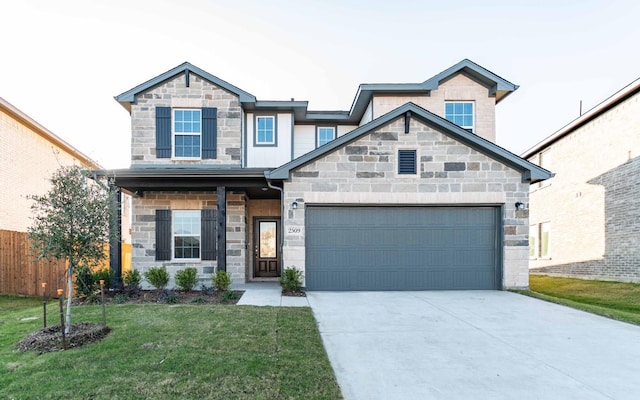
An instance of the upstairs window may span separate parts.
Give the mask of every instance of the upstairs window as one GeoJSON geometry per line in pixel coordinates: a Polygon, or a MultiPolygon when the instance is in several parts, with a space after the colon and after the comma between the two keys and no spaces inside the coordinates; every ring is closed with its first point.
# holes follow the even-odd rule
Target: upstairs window
{"type": "Polygon", "coordinates": [[[417,150],[398,150],[398,175],[417,175],[417,150]]]}
{"type": "Polygon", "coordinates": [[[275,120],[275,116],[257,116],[256,119],[255,144],[258,145],[276,145],[275,120]]]}
{"type": "Polygon", "coordinates": [[[201,154],[201,144],[202,122],[201,110],[197,109],[175,109],[173,115],[173,128],[174,158],[200,158],[201,154]]]}
{"type": "Polygon", "coordinates": [[[455,102],[445,102],[445,118],[449,121],[471,132],[474,132],[474,102],[467,102],[457,101],[455,102]]]}
{"type": "Polygon", "coordinates": [[[217,108],[205,107],[201,109],[176,109],[158,106],[156,110],[156,158],[161,159],[215,159],[217,155],[217,108]]]}
{"type": "Polygon", "coordinates": [[[335,139],[335,135],[336,131],[334,127],[318,127],[317,130],[317,147],[323,146],[325,144],[335,139]]]}

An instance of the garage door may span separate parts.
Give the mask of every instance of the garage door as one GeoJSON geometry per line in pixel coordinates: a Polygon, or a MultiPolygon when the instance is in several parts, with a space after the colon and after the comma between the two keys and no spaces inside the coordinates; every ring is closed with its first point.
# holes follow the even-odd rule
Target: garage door
{"type": "Polygon", "coordinates": [[[463,289],[498,289],[501,276],[498,225],[500,208],[492,207],[330,207],[308,206],[306,210],[306,287],[310,290],[440,290],[463,289]]]}

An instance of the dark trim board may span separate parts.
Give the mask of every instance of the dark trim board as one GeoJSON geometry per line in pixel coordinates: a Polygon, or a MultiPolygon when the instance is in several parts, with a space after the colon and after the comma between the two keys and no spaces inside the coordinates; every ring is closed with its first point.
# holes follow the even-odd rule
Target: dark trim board
{"type": "Polygon", "coordinates": [[[471,206],[459,207],[437,206],[328,206],[306,205],[305,243],[306,251],[305,273],[307,289],[339,291],[364,290],[495,290],[502,288],[502,208],[498,206],[471,206]]]}

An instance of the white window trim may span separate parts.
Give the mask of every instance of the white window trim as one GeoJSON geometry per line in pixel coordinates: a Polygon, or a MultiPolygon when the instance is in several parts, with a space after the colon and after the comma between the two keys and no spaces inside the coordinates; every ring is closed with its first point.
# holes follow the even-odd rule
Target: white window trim
{"type": "Polygon", "coordinates": [[[337,128],[334,126],[317,126],[316,129],[316,148],[320,147],[336,139],[337,135],[337,128]],[[327,142],[321,145],[320,142],[320,130],[322,129],[331,129],[333,133],[331,139],[327,142]]]}
{"type": "Polygon", "coordinates": [[[475,125],[476,115],[475,106],[475,102],[471,100],[448,100],[444,102],[444,116],[446,120],[446,105],[448,104],[461,103],[467,103],[471,104],[472,108],[472,125],[470,126],[460,126],[461,128],[466,129],[470,129],[472,133],[475,133],[475,125]]]}
{"type": "Polygon", "coordinates": [[[275,116],[271,115],[255,115],[255,124],[254,128],[255,132],[254,137],[254,146],[275,146],[276,144],[277,127],[276,126],[277,121],[275,116]],[[272,141],[259,141],[259,120],[263,118],[268,118],[272,120],[272,141]]]}
{"type": "Polygon", "coordinates": [[[176,218],[175,217],[176,213],[197,213],[200,219],[200,224],[202,224],[200,210],[172,210],[171,221],[171,261],[201,261],[202,255],[202,246],[201,231],[196,234],[188,235],[176,235],[174,227],[175,222],[176,218]],[[196,258],[175,258],[175,240],[176,236],[179,237],[198,237],[200,245],[199,250],[200,257],[196,258]]]}
{"type": "Polygon", "coordinates": [[[197,108],[172,108],[171,128],[172,154],[172,160],[202,160],[202,110],[197,108]],[[200,132],[197,133],[193,132],[186,133],[184,132],[175,133],[175,115],[176,111],[198,111],[200,114],[200,132]],[[180,157],[176,156],[176,136],[200,136],[200,157],[180,157]]]}

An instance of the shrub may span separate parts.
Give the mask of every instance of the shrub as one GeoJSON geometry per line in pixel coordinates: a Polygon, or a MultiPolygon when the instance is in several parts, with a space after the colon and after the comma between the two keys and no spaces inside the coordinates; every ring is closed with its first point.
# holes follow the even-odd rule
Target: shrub
{"type": "Polygon", "coordinates": [[[208,287],[204,284],[202,284],[201,287],[201,294],[206,295],[213,295],[215,292],[215,288],[213,287],[208,287]]]}
{"type": "Polygon", "coordinates": [[[215,288],[220,291],[227,291],[231,283],[231,274],[225,271],[219,270],[212,276],[212,282],[215,288]]]}
{"type": "Polygon", "coordinates": [[[169,275],[166,269],[163,265],[162,267],[153,267],[143,274],[146,281],[159,290],[164,290],[168,284],[169,280],[169,275]]]}
{"type": "Polygon", "coordinates": [[[187,292],[191,291],[197,282],[197,269],[194,267],[190,267],[185,269],[177,271],[175,276],[175,280],[178,287],[180,287],[183,291],[187,292]]]}
{"type": "Polygon", "coordinates": [[[297,292],[301,290],[303,276],[302,272],[298,270],[294,267],[290,268],[285,268],[284,273],[279,280],[281,286],[283,291],[292,292],[297,292]]]}
{"type": "Polygon", "coordinates": [[[221,302],[224,303],[228,303],[228,302],[233,300],[237,300],[239,296],[238,295],[236,292],[232,291],[225,291],[221,298],[221,302]]]}
{"type": "Polygon", "coordinates": [[[204,298],[202,297],[198,297],[194,299],[191,302],[193,303],[202,304],[206,302],[204,298]]]}
{"type": "Polygon", "coordinates": [[[142,278],[139,270],[131,270],[131,271],[127,271],[123,274],[122,279],[125,286],[138,286],[142,283],[142,278]]]}
{"type": "Polygon", "coordinates": [[[179,300],[179,298],[177,294],[173,292],[167,295],[166,302],[169,304],[177,304],[179,300]]]}
{"type": "Polygon", "coordinates": [[[97,296],[100,291],[100,280],[104,280],[105,289],[108,289],[111,285],[113,274],[109,269],[105,269],[92,272],[90,268],[86,266],[76,266],[74,269],[76,292],[77,297],[84,297],[88,299],[91,299],[97,296]]]}
{"type": "Polygon", "coordinates": [[[115,295],[113,299],[113,302],[117,304],[121,304],[125,303],[129,300],[129,296],[126,294],[119,293],[115,295]]]}

